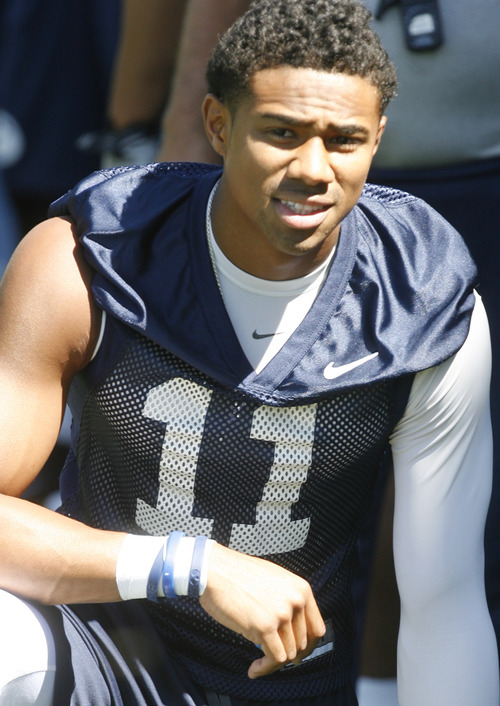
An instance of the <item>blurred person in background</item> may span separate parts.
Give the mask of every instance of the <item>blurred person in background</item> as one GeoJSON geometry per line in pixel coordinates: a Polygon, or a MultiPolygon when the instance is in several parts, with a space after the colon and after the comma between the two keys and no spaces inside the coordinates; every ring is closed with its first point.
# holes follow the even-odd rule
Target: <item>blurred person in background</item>
{"type": "Polygon", "coordinates": [[[77,140],[81,134],[102,125],[107,105],[119,27],[121,4],[120,0],[73,2],[66,0],[4,0],[0,5],[0,110],[5,110],[16,120],[22,132],[24,147],[22,157],[5,170],[6,187],[15,206],[23,233],[45,217],[51,201],[85,175],[100,166],[98,156],[78,149],[77,140]]]}
{"type": "Polygon", "coordinates": [[[105,167],[159,161],[188,161],[214,163],[219,159],[206,140],[201,111],[206,89],[204,74],[206,63],[219,35],[240,15],[247,10],[251,0],[152,0],[146,4],[141,0],[124,0],[123,16],[107,112],[107,125],[105,129],[86,135],[79,141],[80,147],[101,155],[101,166],[105,167]]]}

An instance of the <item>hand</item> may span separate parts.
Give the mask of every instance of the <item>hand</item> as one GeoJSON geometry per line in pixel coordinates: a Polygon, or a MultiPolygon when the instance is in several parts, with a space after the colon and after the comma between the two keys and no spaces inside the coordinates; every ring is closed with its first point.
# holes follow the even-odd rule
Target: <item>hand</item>
{"type": "Polygon", "coordinates": [[[202,606],[215,620],[261,647],[264,656],[251,664],[247,676],[254,678],[275,672],[288,662],[296,664],[313,651],[318,639],[325,634],[325,625],[308,582],[279,566],[265,560],[245,555],[217,544],[211,550],[207,587],[200,600],[202,606]]]}

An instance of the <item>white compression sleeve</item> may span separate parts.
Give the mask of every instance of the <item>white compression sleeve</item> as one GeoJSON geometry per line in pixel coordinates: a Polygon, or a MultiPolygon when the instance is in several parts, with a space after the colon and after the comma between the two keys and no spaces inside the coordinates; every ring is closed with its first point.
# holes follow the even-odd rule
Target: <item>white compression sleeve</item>
{"type": "Polygon", "coordinates": [[[397,684],[395,679],[389,678],[385,679],[381,678],[372,678],[363,676],[357,679],[356,690],[359,706],[398,706],[397,689],[397,684]]]}
{"type": "Polygon", "coordinates": [[[459,352],[449,360],[416,376],[405,413],[392,438],[396,491],[394,529],[394,552],[402,615],[398,645],[398,690],[400,706],[499,706],[499,680],[496,642],[485,599],[484,584],[483,530],[491,489],[492,445],[489,412],[489,380],[491,365],[488,325],[481,301],[477,296],[468,339],[459,352]]]}

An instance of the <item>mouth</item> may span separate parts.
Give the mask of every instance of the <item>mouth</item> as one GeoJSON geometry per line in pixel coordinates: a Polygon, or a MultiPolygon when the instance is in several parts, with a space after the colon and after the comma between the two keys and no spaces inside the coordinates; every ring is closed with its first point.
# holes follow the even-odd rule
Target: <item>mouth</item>
{"type": "Polygon", "coordinates": [[[286,200],[280,200],[282,204],[295,213],[299,215],[309,215],[313,213],[318,213],[326,210],[329,207],[325,205],[310,204],[306,204],[298,202],[286,200]]]}
{"type": "Polygon", "coordinates": [[[306,203],[292,200],[275,198],[274,202],[277,213],[281,220],[291,227],[301,229],[316,228],[322,223],[331,207],[331,204],[317,203],[306,203]]]}

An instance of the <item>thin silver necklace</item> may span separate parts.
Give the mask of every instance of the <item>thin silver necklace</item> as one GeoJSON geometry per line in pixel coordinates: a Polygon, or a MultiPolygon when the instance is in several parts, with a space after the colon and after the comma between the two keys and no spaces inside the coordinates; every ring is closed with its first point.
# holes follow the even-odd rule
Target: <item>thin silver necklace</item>
{"type": "Polygon", "coordinates": [[[207,205],[206,216],[206,235],[209,253],[210,258],[214,274],[220,294],[223,295],[215,259],[215,256],[212,243],[212,232],[213,234],[211,219],[212,205],[215,194],[219,185],[219,180],[213,188],[210,194],[207,205]]]}

